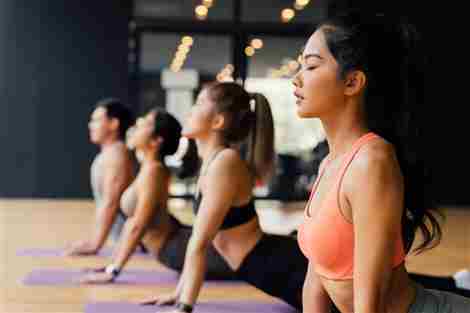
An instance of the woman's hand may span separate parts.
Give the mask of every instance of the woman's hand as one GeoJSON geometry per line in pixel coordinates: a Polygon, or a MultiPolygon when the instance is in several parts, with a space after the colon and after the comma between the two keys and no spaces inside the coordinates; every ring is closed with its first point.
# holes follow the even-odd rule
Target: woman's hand
{"type": "Polygon", "coordinates": [[[80,283],[87,284],[101,284],[110,283],[114,280],[114,276],[112,274],[104,272],[93,272],[86,275],[82,278],[80,279],[80,283]]]}
{"type": "Polygon", "coordinates": [[[101,266],[103,267],[93,268],[90,267],[89,269],[88,267],[83,269],[84,272],[89,273],[101,273],[105,272],[106,268],[106,266],[101,266]]]}
{"type": "MultiPolygon", "coordinates": [[[[141,305],[173,305],[176,303],[177,299],[177,297],[175,293],[171,293],[169,294],[165,294],[152,299],[141,302],[141,305]]],[[[179,313],[179,311],[175,311],[177,312],[179,313]]]]}
{"type": "Polygon", "coordinates": [[[79,241],[71,244],[67,246],[63,254],[66,256],[91,255],[95,255],[97,252],[95,245],[88,241],[79,241]]]}

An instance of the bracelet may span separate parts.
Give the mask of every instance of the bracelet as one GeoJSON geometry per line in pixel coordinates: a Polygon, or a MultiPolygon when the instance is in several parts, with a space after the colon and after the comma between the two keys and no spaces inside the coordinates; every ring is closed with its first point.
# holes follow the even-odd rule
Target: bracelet
{"type": "Polygon", "coordinates": [[[109,265],[105,267],[105,273],[110,274],[112,276],[113,280],[119,275],[121,270],[115,265],[113,264],[109,264],[109,265]]]}
{"type": "Polygon", "coordinates": [[[193,309],[193,306],[191,305],[186,304],[178,301],[175,305],[175,308],[185,313],[192,313],[193,309]]]}

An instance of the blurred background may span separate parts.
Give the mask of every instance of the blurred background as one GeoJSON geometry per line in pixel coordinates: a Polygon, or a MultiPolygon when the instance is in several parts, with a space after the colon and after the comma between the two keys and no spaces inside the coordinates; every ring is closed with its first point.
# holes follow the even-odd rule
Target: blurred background
{"type": "Polygon", "coordinates": [[[428,98],[424,115],[427,124],[425,132],[434,176],[435,193],[440,205],[464,206],[470,204],[470,194],[467,185],[470,169],[467,144],[466,92],[463,65],[466,27],[454,2],[429,3],[402,1],[386,3],[321,0],[138,0],[131,1],[101,0],[62,1],[55,0],[32,1],[2,0],[0,6],[0,198],[91,198],[89,183],[89,167],[98,149],[88,141],[87,123],[96,101],[105,97],[119,97],[128,103],[137,115],[154,105],[164,106],[183,120],[203,83],[214,80],[232,80],[244,83],[247,89],[264,93],[272,103],[276,132],[277,169],[274,179],[258,190],[259,195],[288,200],[306,199],[309,185],[315,177],[318,163],[328,151],[320,122],[315,120],[301,121],[295,115],[291,78],[298,67],[298,57],[304,44],[320,19],[340,9],[361,6],[365,9],[391,11],[409,18],[423,34],[428,51],[429,65],[428,98]]]}

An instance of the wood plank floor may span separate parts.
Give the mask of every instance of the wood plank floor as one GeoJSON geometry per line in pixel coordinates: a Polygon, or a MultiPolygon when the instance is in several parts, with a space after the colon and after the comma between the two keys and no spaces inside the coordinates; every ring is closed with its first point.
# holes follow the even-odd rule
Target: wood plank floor
{"type": "MultiPolygon", "coordinates": [[[[0,312],[82,312],[84,304],[89,301],[117,301],[121,300],[136,301],[148,298],[159,293],[166,292],[171,288],[131,286],[111,286],[41,287],[22,286],[21,279],[34,268],[69,268],[78,269],[90,266],[100,266],[107,263],[106,259],[97,257],[79,258],[49,258],[17,257],[16,250],[28,248],[52,248],[61,247],[72,240],[86,237],[89,232],[94,207],[92,201],[28,200],[0,200],[0,312]]],[[[444,237],[440,246],[426,253],[408,258],[407,263],[409,271],[439,275],[449,275],[464,267],[470,267],[470,210],[451,208],[444,210],[447,217],[444,227],[444,237]]],[[[302,217],[302,202],[280,207],[275,203],[265,203],[258,209],[263,227],[268,231],[280,233],[288,233],[295,229],[302,217]]],[[[260,299],[271,300],[268,296],[248,286],[236,287],[220,287],[204,288],[200,299],[260,299]]],[[[183,221],[191,222],[192,216],[183,201],[174,201],[171,206],[175,214],[183,221]]],[[[157,269],[161,266],[156,261],[147,259],[132,259],[129,268],[157,269]]]]}

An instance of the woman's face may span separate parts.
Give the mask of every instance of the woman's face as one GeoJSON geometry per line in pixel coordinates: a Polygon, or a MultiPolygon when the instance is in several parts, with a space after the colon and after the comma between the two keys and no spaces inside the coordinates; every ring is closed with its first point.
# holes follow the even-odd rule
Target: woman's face
{"type": "Polygon", "coordinates": [[[203,89],[198,96],[195,104],[192,106],[191,111],[185,124],[182,131],[182,135],[188,138],[193,139],[197,139],[203,137],[207,135],[211,132],[212,128],[212,121],[215,115],[214,107],[214,103],[210,98],[207,89],[203,89]]]}
{"type": "Polygon", "coordinates": [[[91,115],[89,123],[88,122],[89,135],[91,142],[95,144],[100,144],[104,142],[113,132],[112,125],[112,120],[108,118],[107,114],[106,109],[102,107],[97,107],[91,115]]]}
{"type": "Polygon", "coordinates": [[[339,68],[336,61],[329,51],[324,36],[323,32],[320,28],[310,37],[303,52],[301,68],[295,77],[293,82],[295,86],[295,95],[297,98],[297,114],[302,118],[307,118],[320,117],[333,112],[338,105],[344,103],[344,84],[339,75],[339,68]]]}
{"type": "Polygon", "coordinates": [[[152,142],[153,138],[153,132],[155,128],[155,118],[157,113],[151,112],[139,118],[138,118],[134,126],[129,129],[126,135],[126,144],[129,149],[140,149],[144,148],[152,142]]]}

